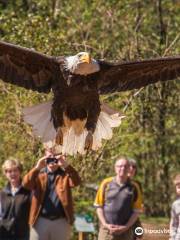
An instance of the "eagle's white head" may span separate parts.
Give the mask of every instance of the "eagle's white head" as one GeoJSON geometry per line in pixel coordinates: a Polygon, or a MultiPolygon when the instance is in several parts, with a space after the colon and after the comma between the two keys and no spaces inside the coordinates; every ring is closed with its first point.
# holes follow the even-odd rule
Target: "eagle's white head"
{"type": "Polygon", "coordinates": [[[87,75],[96,72],[100,70],[100,67],[97,61],[96,60],[91,58],[89,54],[90,53],[85,52],[81,52],[73,56],[71,56],[66,58],[66,62],[65,67],[72,73],[82,75],[87,75]]]}

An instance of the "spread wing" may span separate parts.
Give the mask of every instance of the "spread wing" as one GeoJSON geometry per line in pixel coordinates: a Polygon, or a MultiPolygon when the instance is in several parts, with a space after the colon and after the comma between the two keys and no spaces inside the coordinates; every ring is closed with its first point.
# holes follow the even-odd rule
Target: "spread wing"
{"type": "Polygon", "coordinates": [[[131,62],[112,64],[103,61],[99,61],[100,67],[100,71],[98,81],[98,85],[99,93],[102,94],[124,91],[128,90],[137,89],[155,83],[159,81],[164,81],[176,79],[180,76],[180,56],[175,57],[171,57],[163,58],[148,60],[131,62]]]}
{"type": "Polygon", "coordinates": [[[29,89],[40,92],[45,92],[45,93],[49,92],[53,84],[54,74],[61,74],[60,70],[58,66],[58,63],[55,57],[52,57],[41,54],[33,50],[0,41],[0,77],[3,81],[7,82],[29,89]]]}

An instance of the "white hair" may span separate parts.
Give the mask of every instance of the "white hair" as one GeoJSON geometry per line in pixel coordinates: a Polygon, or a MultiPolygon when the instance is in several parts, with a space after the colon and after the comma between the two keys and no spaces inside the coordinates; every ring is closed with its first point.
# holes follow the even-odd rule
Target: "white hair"
{"type": "Polygon", "coordinates": [[[95,59],[91,59],[91,62],[89,63],[82,63],[79,58],[79,55],[84,53],[86,52],[81,52],[74,56],[70,56],[66,58],[65,68],[71,72],[72,73],[82,75],[87,75],[96,72],[100,70],[100,67],[98,63],[95,59]]]}

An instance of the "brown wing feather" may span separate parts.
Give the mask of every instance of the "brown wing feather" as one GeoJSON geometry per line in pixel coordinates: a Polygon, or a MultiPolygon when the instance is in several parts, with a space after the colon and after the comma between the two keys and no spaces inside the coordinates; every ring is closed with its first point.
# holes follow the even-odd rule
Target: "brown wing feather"
{"type": "Polygon", "coordinates": [[[178,57],[173,57],[163,58],[148,60],[132,62],[124,63],[112,64],[101,61],[99,62],[101,66],[101,70],[98,81],[98,86],[100,94],[112,93],[112,92],[129,90],[136,89],[155,83],[159,81],[164,81],[176,79],[180,76],[180,56],[176,56],[178,57]]]}
{"type": "Polygon", "coordinates": [[[3,81],[11,83],[22,87],[40,92],[49,92],[51,88],[54,77],[54,74],[61,74],[58,64],[55,57],[52,57],[41,54],[33,50],[18,46],[0,41],[0,77],[3,81]]]}

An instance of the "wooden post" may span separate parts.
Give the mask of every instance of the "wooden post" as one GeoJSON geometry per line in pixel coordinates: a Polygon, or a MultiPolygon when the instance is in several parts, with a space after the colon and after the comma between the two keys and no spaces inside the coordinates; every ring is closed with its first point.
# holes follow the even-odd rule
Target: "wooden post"
{"type": "Polygon", "coordinates": [[[85,240],[85,234],[83,232],[79,232],[79,236],[78,240],[85,240]]]}

